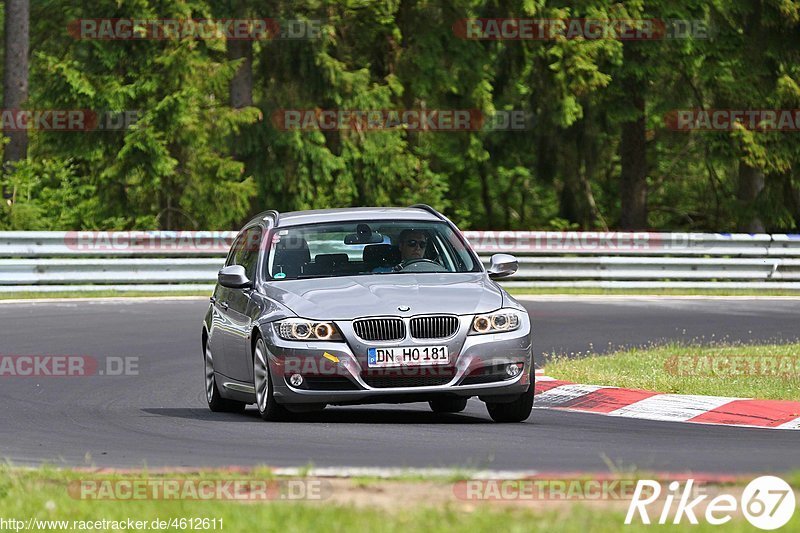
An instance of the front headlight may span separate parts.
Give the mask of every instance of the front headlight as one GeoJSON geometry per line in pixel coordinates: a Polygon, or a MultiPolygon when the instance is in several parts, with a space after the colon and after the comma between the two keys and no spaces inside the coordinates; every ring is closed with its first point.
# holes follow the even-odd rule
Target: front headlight
{"type": "Polygon", "coordinates": [[[509,332],[520,328],[521,321],[518,312],[508,309],[504,309],[494,313],[478,315],[474,318],[470,332],[471,335],[509,332]]]}
{"type": "Polygon", "coordinates": [[[297,318],[292,318],[275,322],[274,327],[276,334],[281,338],[286,340],[301,341],[341,341],[342,337],[334,323],[308,320],[297,318]]]}

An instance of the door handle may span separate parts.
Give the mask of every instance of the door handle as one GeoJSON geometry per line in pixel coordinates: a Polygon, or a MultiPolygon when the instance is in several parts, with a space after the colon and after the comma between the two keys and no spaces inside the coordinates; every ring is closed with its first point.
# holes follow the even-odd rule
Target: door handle
{"type": "Polygon", "coordinates": [[[228,310],[229,306],[230,305],[226,302],[220,302],[220,308],[221,306],[223,310],[228,310]]]}

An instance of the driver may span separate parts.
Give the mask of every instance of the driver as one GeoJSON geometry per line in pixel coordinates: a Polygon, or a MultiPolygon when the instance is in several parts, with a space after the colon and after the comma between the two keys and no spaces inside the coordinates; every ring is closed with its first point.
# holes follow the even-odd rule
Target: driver
{"type": "Polygon", "coordinates": [[[422,231],[413,229],[405,229],[400,234],[398,240],[398,244],[401,256],[402,264],[405,264],[410,261],[424,258],[428,239],[426,234],[422,231]]]}

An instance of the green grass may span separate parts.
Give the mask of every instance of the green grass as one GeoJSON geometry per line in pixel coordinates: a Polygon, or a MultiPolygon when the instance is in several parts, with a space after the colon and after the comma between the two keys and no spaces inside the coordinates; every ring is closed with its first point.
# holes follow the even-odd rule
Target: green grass
{"type": "Polygon", "coordinates": [[[800,291],[794,290],[737,289],[688,289],[672,288],[650,289],[616,289],[594,288],[534,288],[513,287],[505,289],[513,295],[551,295],[555,294],[576,295],[633,295],[648,296],[652,295],[683,296],[790,296],[800,298],[800,291]]]}
{"type": "Polygon", "coordinates": [[[545,373],[554,378],[580,383],[636,388],[668,393],[747,397],[767,399],[800,400],[800,344],[750,346],[742,345],[705,347],[674,345],[622,351],[607,355],[568,358],[564,356],[555,356],[546,364],[545,373]]]}
{"type": "MultiPolygon", "coordinates": [[[[371,531],[392,532],[497,531],[502,523],[502,531],[521,532],[539,531],[577,532],[651,531],[653,527],[635,523],[631,526],[624,526],[625,505],[609,508],[601,504],[581,503],[549,506],[536,504],[526,508],[479,503],[475,504],[457,501],[435,506],[417,505],[410,509],[399,500],[395,507],[389,509],[366,505],[358,507],[321,502],[309,503],[296,503],[281,501],[246,503],[226,501],[154,500],[114,501],[83,500],[71,497],[68,491],[69,482],[81,479],[113,479],[153,477],[143,473],[135,476],[85,474],[50,469],[22,470],[0,467],[0,518],[26,520],[31,517],[43,520],[140,520],[194,518],[221,519],[225,532],[273,531],[277,532],[314,531],[335,531],[348,532],[371,531]]],[[[689,529],[694,532],[719,531],[717,527],[702,523],[698,526],[657,526],[664,531],[683,531],[689,529]]],[[[242,478],[242,475],[213,473],[211,474],[167,475],[168,479],[204,478],[242,478]]],[[[749,531],[753,528],[738,515],[725,526],[725,531],[749,531]]],[[[800,513],[796,513],[792,521],[784,527],[788,530],[800,528],[800,513]]],[[[452,491],[451,484],[441,483],[435,490],[452,491]]],[[[255,479],[258,473],[249,473],[246,479],[255,479]]],[[[269,473],[264,471],[260,479],[269,478],[269,473]]]]}
{"type": "Polygon", "coordinates": [[[54,292],[0,292],[0,300],[25,299],[54,299],[77,298],[114,298],[137,297],[159,297],[182,296],[210,296],[210,291],[185,291],[165,292],[143,291],[126,291],[105,290],[101,291],[76,291],[54,292]]]}

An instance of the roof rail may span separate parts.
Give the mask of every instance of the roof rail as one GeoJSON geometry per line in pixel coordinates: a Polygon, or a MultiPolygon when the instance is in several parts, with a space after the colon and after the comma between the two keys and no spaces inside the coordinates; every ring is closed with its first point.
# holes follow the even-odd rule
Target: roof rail
{"type": "Polygon", "coordinates": [[[430,206],[426,204],[418,203],[420,204],[415,204],[410,206],[410,208],[416,208],[424,210],[432,214],[438,218],[442,220],[447,220],[443,215],[430,206]]]}
{"type": "Polygon", "coordinates": [[[267,218],[272,218],[273,222],[273,227],[278,226],[280,218],[280,213],[276,210],[269,210],[262,213],[262,220],[267,220],[267,218]]]}

